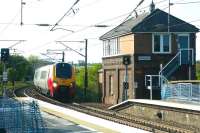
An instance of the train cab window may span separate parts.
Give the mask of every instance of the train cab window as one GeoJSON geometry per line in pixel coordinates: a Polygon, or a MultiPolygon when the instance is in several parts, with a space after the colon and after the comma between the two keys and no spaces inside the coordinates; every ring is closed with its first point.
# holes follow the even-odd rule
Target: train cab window
{"type": "Polygon", "coordinates": [[[42,71],[41,74],[40,80],[41,79],[45,79],[47,76],[47,72],[46,71],[42,71]]]}
{"type": "Polygon", "coordinates": [[[66,63],[59,63],[57,64],[56,65],[56,77],[61,78],[71,78],[72,74],[72,66],[70,64],[66,63]]]}

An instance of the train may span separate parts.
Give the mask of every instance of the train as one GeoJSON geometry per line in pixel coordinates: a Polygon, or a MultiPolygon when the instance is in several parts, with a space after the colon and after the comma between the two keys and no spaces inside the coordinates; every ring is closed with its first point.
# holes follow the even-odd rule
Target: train
{"type": "Polygon", "coordinates": [[[36,88],[38,90],[43,94],[47,95],[54,98],[59,99],[68,100],[73,99],[73,98],[75,95],[75,87],[76,89],[75,82],[75,70],[73,66],[71,64],[67,63],[56,63],[54,64],[48,65],[40,67],[35,70],[34,79],[33,81],[36,88]]]}

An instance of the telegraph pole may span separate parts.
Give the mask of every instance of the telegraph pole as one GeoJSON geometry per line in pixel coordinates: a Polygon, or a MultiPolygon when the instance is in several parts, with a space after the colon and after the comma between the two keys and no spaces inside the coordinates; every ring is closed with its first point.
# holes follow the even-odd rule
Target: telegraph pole
{"type": "Polygon", "coordinates": [[[84,82],[85,80],[84,85],[84,99],[86,102],[86,92],[88,85],[88,76],[87,63],[87,45],[88,41],[89,40],[85,39],[85,78],[84,82]]]}

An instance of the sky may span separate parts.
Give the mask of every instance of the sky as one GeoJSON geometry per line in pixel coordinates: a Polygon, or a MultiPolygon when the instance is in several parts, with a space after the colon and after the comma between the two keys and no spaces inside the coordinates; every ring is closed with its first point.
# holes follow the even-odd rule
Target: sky
{"type": "MultiPolygon", "coordinates": [[[[40,58],[47,59],[48,57],[41,54],[47,54],[47,50],[52,51],[47,55],[55,59],[61,59],[61,54],[55,54],[65,49],[65,62],[76,62],[79,60],[84,60],[84,57],[68,49],[56,41],[65,41],[64,44],[84,55],[85,45],[84,40],[88,38],[88,62],[93,63],[97,63],[102,62],[102,58],[103,52],[102,43],[99,39],[99,37],[111,29],[123,22],[124,20],[137,5],[142,0],[79,0],[78,2],[68,14],[59,22],[54,31],[49,31],[55,23],[59,21],[75,2],[77,0],[23,0],[24,5],[21,16],[21,0],[0,0],[0,48],[7,48],[16,45],[12,48],[11,53],[20,54],[26,57],[33,55],[39,56],[40,58]],[[51,26],[39,26],[36,24],[48,24],[51,26]],[[94,25],[106,25],[109,27],[97,27],[94,25]],[[19,43],[17,40],[26,40],[19,43]],[[22,19],[23,25],[20,25],[22,19]],[[13,41],[6,41],[11,40],[13,41]]],[[[200,1],[196,0],[170,0],[171,3],[177,3],[170,7],[170,13],[175,16],[200,28],[200,1]]],[[[165,11],[168,12],[168,4],[169,0],[154,0],[156,7],[165,11]]],[[[138,14],[149,11],[149,6],[152,0],[145,0],[137,9],[138,14]]],[[[200,60],[200,35],[198,32],[197,37],[197,59],[200,60]]],[[[135,16],[134,12],[131,16],[135,16]]]]}

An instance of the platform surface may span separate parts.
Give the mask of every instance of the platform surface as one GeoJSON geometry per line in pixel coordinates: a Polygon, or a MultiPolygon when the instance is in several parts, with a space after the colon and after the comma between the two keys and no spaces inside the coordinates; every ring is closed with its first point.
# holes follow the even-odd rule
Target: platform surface
{"type": "Polygon", "coordinates": [[[96,117],[92,116],[79,112],[69,109],[61,107],[42,101],[31,98],[28,98],[24,99],[18,99],[21,100],[33,100],[37,102],[41,110],[41,111],[52,114],[65,120],[67,120],[83,126],[94,130],[86,131],[76,131],[80,133],[85,132],[93,132],[112,133],[151,133],[148,131],[146,131],[132,127],[110,121],[96,117]]]}
{"type": "Polygon", "coordinates": [[[123,105],[124,104],[131,103],[135,104],[133,103],[138,103],[152,105],[156,105],[166,107],[177,108],[189,110],[198,111],[200,112],[200,102],[199,105],[190,104],[186,103],[180,103],[169,101],[155,100],[139,99],[130,99],[125,101],[110,107],[109,109],[113,109],[123,105]]]}
{"type": "Polygon", "coordinates": [[[84,126],[73,122],[71,121],[66,120],[48,113],[42,112],[42,115],[47,127],[46,126],[47,130],[47,133],[73,133],[71,132],[76,133],[101,133],[95,130],[84,126]]]}

